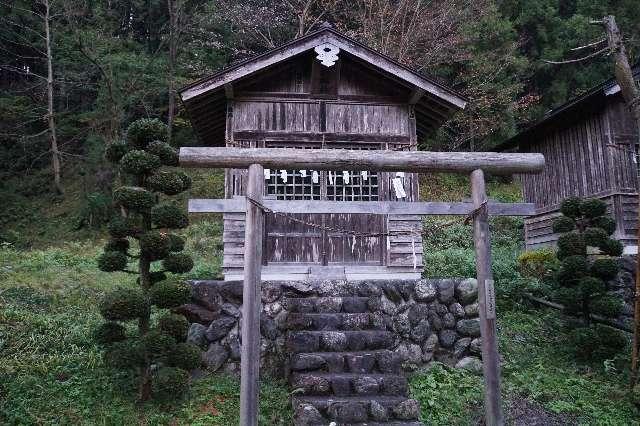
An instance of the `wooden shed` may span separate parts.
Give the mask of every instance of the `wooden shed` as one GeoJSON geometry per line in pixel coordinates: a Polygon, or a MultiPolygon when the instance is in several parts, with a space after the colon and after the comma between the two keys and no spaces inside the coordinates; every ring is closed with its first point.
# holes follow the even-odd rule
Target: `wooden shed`
{"type": "MultiPolygon", "coordinates": [[[[311,149],[316,148],[360,150],[416,150],[418,139],[427,135],[465,105],[465,100],[452,90],[339,33],[326,25],[319,30],[229,68],[181,89],[180,94],[202,146],[219,146],[311,149]]],[[[395,277],[413,278],[420,275],[422,268],[422,244],[419,237],[372,235],[349,235],[340,231],[346,229],[365,234],[383,234],[388,231],[421,227],[421,217],[365,214],[295,214],[294,219],[269,212],[266,216],[263,279],[290,279],[316,277],[384,278],[395,277]]],[[[418,201],[418,181],[415,175],[408,173],[379,173],[349,170],[335,172],[307,170],[265,170],[264,197],[285,200],[367,201],[387,200],[418,201]]],[[[244,240],[244,213],[226,213],[224,217],[224,243],[223,271],[227,280],[242,277],[244,240]]],[[[246,170],[226,169],[225,174],[225,198],[244,195],[246,190],[246,170]]]]}
{"type": "MultiPolygon", "coordinates": [[[[638,151],[640,138],[637,126],[621,95],[619,87],[614,79],[610,79],[582,95],[551,111],[533,125],[498,147],[498,151],[513,150],[542,153],[547,161],[541,174],[521,176],[524,200],[536,204],[536,215],[525,219],[525,237],[527,250],[554,244],[559,236],[552,232],[552,220],[559,215],[559,205],[565,198],[575,196],[600,198],[608,204],[610,214],[616,219],[617,227],[614,236],[625,244],[625,253],[635,253],[638,221],[638,151]]],[[[640,76],[640,68],[637,63],[633,72],[636,79],[640,76]]]]}

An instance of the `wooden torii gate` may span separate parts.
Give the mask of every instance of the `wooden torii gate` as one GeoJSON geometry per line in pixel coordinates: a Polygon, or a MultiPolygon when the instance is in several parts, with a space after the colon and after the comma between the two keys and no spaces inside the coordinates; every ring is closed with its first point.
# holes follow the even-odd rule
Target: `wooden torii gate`
{"type": "Polygon", "coordinates": [[[515,215],[526,216],[534,213],[534,206],[530,204],[487,203],[484,172],[495,174],[536,173],[544,168],[544,157],[540,154],[472,152],[428,152],[270,149],[266,148],[205,148],[183,147],[180,151],[180,165],[184,167],[209,168],[248,168],[246,199],[214,200],[191,200],[190,211],[209,212],[246,212],[243,299],[243,315],[241,361],[241,387],[240,426],[257,426],[259,394],[260,321],[261,302],[260,291],[264,220],[262,206],[283,213],[380,213],[438,215],[465,215],[473,212],[473,226],[483,362],[485,412],[486,425],[503,425],[501,403],[499,361],[496,337],[495,300],[491,261],[488,215],[515,215]],[[263,200],[263,167],[278,169],[344,170],[470,173],[471,181],[472,203],[387,202],[379,201],[366,202],[288,201],[263,200]]]}

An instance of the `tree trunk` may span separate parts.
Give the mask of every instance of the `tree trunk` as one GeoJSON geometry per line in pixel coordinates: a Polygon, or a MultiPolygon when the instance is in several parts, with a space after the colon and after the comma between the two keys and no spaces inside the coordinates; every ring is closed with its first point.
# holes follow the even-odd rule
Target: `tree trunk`
{"type": "MultiPolygon", "coordinates": [[[[608,45],[614,57],[614,73],[624,99],[635,118],[638,130],[640,133],[640,91],[636,85],[619,29],[617,26],[614,16],[610,15],[603,18],[603,24],[605,28],[607,37],[608,45]]],[[[640,249],[640,219],[638,223],[638,239],[637,243],[638,251],[636,257],[636,261],[638,265],[636,272],[635,306],[634,313],[634,333],[632,353],[631,372],[631,386],[635,385],[638,379],[638,358],[640,347],[640,249]]],[[[640,215],[640,197],[638,207],[640,215]]],[[[633,152],[634,147],[630,148],[633,152]]]]}
{"type": "Polygon", "coordinates": [[[62,195],[64,192],[61,183],[61,164],[56,132],[56,128],[54,115],[53,82],[53,72],[51,44],[50,15],[50,5],[49,0],[42,0],[45,7],[45,38],[46,42],[47,76],[47,114],[50,138],[50,147],[52,155],[52,167],[54,178],[54,185],[58,194],[62,195]]]}

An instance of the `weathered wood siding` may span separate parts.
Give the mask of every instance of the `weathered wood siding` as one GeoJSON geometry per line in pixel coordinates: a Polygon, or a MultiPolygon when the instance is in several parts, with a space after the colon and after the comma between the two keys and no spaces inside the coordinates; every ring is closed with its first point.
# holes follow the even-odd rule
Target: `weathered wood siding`
{"type": "MultiPolygon", "coordinates": [[[[297,60],[264,72],[245,83],[235,85],[232,97],[228,98],[227,145],[236,147],[359,149],[415,150],[416,126],[412,108],[409,104],[410,91],[387,80],[362,65],[343,58],[331,69],[320,66],[312,55],[304,55],[297,60]]],[[[265,228],[264,264],[269,265],[341,265],[385,267],[400,271],[420,271],[422,267],[422,243],[420,237],[407,237],[371,235],[355,236],[321,229],[292,221],[277,215],[267,214],[265,228]]],[[[311,199],[355,201],[385,200],[418,201],[418,180],[416,174],[369,173],[367,181],[359,177],[359,171],[353,171],[348,185],[335,186],[342,175],[321,171],[316,189],[297,171],[289,170],[286,175],[297,182],[290,188],[279,188],[277,174],[266,180],[265,196],[283,199],[311,199]],[[402,179],[407,196],[398,200],[391,181],[397,177],[402,179]]],[[[420,216],[393,216],[362,214],[300,214],[291,216],[304,221],[364,233],[383,233],[387,230],[421,229],[420,216]]],[[[237,273],[242,266],[243,241],[237,239],[243,231],[243,215],[224,214],[224,271],[237,273]]],[[[226,173],[225,195],[228,199],[246,192],[246,170],[228,169],[226,173]]]]}
{"type": "Polygon", "coordinates": [[[615,218],[617,225],[615,236],[626,244],[635,244],[635,236],[637,227],[638,179],[636,158],[637,130],[631,116],[620,96],[607,97],[606,105],[599,110],[590,112],[566,125],[558,124],[524,144],[523,152],[539,152],[545,156],[545,168],[541,174],[518,176],[523,184],[523,201],[536,203],[538,214],[525,220],[526,245],[528,249],[555,244],[558,235],[553,234],[551,227],[553,219],[559,215],[559,206],[563,199],[574,196],[602,198],[608,205],[609,213],[615,218]]]}

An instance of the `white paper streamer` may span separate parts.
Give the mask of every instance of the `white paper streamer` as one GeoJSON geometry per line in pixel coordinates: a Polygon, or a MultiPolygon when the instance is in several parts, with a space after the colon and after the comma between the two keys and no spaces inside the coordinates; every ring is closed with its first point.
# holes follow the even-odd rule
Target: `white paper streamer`
{"type": "Polygon", "coordinates": [[[390,236],[387,236],[386,239],[387,251],[390,251],[391,246],[390,243],[390,236]]]}
{"type": "Polygon", "coordinates": [[[361,175],[363,180],[366,181],[368,178],[368,172],[366,171],[361,171],[361,175]]]}
{"type": "Polygon", "coordinates": [[[269,180],[271,176],[271,172],[270,169],[266,168],[262,171],[264,171],[264,178],[265,180],[269,180]]]}
{"type": "Polygon", "coordinates": [[[280,176],[283,182],[286,183],[287,181],[288,175],[286,170],[280,170],[280,176]]]}
{"type": "Polygon", "coordinates": [[[349,184],[350,176],[349,172],[348,171],[344,171],[342,172],[343,182],[345,184],[349,184]]]}
{"type": "Polygon", "coordinates": [[[303,178],[307,176],[307,171],[305,170],[300,170],[300,174],[302,178],[303,176],[303,178]]]}
{"type": "Polygon", "coordinates": [[[415,242],[412,236],[411,246],[412,246],[413,265],[413,267],[414,271],[417,267],[417,260],[415,248],[415,242]]]}
{"type": "Polygon", "coordinates": [[[396,196],[396,198],[404,198],[406,197],[406,193],[403,187],[402,180],[403,179],[397,178],[393,178],[392,182],[396,196]]]}
{"type": "Polygon", "coordinates": [[[328,178],[330,186],[331,185],[333,185],[333,174],[330,170],[328,173],[328,178]]]}
{"type": "Polygon", "coordinates": [[[351,248],[351,252],[353,253],[355,249],[356,241],[356,237],[357,236],[353,235],[351,248]]]}
{"type": "Polygon", "coordinates": [[[400,178],[404,178],[405,176],[405,172],[396,172],[396,177],[400,178]]]}
{"type": "Polygon", "coordinates": [[[317,171],[313,171],[312,174],[312,182],[317,184],[319,181],[319,175],[317,171]]]}

